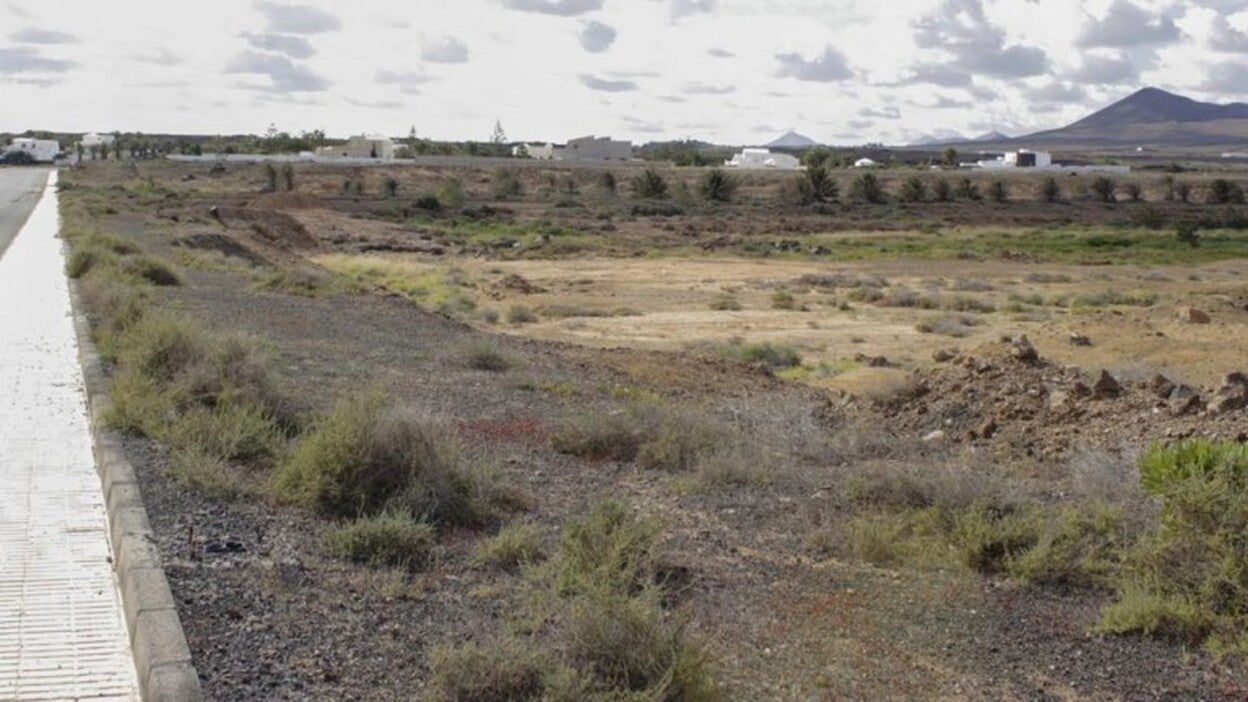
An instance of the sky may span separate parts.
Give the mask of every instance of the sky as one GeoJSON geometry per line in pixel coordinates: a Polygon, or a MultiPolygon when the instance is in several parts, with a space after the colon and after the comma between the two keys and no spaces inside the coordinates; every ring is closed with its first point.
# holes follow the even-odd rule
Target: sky
{"type": "Polygon", "coordinates": [[[1248,0],[352,0],[214,0],[208,3],[147,0],[0,0],[0,130],[113,131],[214,134],[262,133],[272,125],[291,134],[319,128],[336,137],[365,132],[455,140],[487,140],[498,120],[511,140],[560,142],[590,133],[640,141],[694,138],[725,144],[763,144],[792,129],[827,144],[911,143],[925,136],[978,135],[995,129],[1013,135],[1061,126],[1148,85],[1215,102],[1248,100],[1248,0]]]}

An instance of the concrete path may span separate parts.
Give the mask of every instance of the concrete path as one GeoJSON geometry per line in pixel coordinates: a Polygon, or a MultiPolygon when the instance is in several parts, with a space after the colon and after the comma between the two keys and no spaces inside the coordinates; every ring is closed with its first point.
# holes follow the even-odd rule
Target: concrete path
{"type": "Polygon", "coordinates": [[[107,520],[100,483],[94,464],[83,383],[66,280],[53,173],[43,169],[0,169],[0,438],[0,700],[138,700],[138,686],[110,552],[107,520]]]}

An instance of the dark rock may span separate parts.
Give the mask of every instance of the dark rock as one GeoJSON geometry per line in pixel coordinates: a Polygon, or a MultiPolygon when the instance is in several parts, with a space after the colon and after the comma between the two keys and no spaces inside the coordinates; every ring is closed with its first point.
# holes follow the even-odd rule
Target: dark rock
{"type": "Polygon", "coordinates": [[[1075,346],[1087,347],[1092,345],[1091,339],[1087,335],[1076,333],[1072,333],[1069,338],[1071,344],[1075,346]]]}
{"type": "Polygon", "coordinates": [[[1027,336],[1023,335],[1015,339],[1011,342],[1010,354],[1018,361],[1029,364],[1033,364],[1039,361],[1039,355],[1030,342],[1027,336]]]}
{"type": "Polygon", "coordinates": [[[1103,370],[1092,388],[1093,397],[1097,399],[1102,399],[1111,397],[1115,397],[1121,394],[1122,388],[1118,381],[1107,371],[1103,370]]]}
{"type": "Polygon", "coordinates": [[[1176,386],[1171,381],[1161,374],[1157,374],[1150,380],[1149,385],[1150,389],[1160,398],[1164,399],[1168,399],[1176,386]]]}

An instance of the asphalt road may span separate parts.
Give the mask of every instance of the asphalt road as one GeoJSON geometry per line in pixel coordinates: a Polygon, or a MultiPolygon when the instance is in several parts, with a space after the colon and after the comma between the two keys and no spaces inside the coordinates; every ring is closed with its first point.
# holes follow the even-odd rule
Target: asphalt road
{"type": "Polygon", "coordinates": [[[21,229],[37,202],[47,181],[49,169],[36,167],[9,167],[0,169],[0,258],[4,255],[11,241],[21,229]]]}

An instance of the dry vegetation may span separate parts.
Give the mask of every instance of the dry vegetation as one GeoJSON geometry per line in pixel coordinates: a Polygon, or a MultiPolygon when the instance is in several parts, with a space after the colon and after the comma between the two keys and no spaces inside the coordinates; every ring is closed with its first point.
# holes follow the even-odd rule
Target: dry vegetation
{"type": "Polygon", "coordinates": [[[796,187],[788,176],[675,171],[434,168],[300,169],[293,192],[266,194],[262,167],[99,163],[61,179],[69,274],[78,280],[109,372],[114,426],[127,432],[201,674],[221,698],[426,696],[449,700],[663,700],[964,697],[1242,697],[1248,520],[1247,379],[1225,375],[1244,359],[1247,317],[1242,220],[1214,179],[1185,176],[1188,203],[1151,175],[1113,186],[1065,178],[1052,198],[1042,180],[954,183],[943,202],[937,175],[897,176],[796,187]],[[220,562],[186,531],[260,535],[220,562]],[[1178,221],[1202,222],[1196,247],[1164,227],[1178,221]]]}

